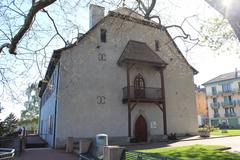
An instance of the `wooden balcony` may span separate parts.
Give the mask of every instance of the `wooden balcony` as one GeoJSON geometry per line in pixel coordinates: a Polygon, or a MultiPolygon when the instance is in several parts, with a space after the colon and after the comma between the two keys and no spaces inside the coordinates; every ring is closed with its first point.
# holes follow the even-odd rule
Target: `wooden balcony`
{"type": "Polygon", "coordinates": [[[134,88],[134,86],[129,86],[131,87],[124,87],[123,90],[123,100],[122,98],[123,103],[127,103],[129,99],[132,102],[139,102],[148,103],[161,102],[165,101],[163,99],[162,92],[161,88],[156,88],[146,87],[139,89],[134,88]],[[128,92],[128,88],[129,90],[129,95],[128,92]]]}

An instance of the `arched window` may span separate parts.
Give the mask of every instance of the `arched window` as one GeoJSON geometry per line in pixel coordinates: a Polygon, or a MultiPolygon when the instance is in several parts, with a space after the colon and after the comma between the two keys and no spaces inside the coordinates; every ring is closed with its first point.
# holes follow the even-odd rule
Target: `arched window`
{"type": "Polygon", "coordinates": [[[139,74],[135,77],[134,84],[134,90],[135,98],[144,98],[145,96],[145,84],[143,76],[140,74],[139,74]]]}

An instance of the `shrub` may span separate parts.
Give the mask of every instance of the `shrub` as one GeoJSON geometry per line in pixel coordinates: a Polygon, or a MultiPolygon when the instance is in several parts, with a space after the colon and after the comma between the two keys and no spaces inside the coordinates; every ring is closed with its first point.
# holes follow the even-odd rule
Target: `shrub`
{"type": "Polygon", "coordinates": [[[199,128],[198,131],[201,132],[210,132],[209,128],[199,128]]]}

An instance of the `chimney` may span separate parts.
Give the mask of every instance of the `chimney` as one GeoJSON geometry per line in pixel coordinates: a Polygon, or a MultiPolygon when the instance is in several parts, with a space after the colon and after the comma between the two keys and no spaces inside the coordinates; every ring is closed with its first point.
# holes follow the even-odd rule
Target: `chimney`
{"type": "Polygon", "coordinates": [[[103,18],[104,18],[104,12],[105,8],[97,5],[90,4],[89,11],[89,29],[90,29],[96,24],[103,18]]]}
{"type": "Polygon", "coordinates": [[[239,69],[235,68],[235,78],[239,77],[238,76],[238,70],[239,69]]]}

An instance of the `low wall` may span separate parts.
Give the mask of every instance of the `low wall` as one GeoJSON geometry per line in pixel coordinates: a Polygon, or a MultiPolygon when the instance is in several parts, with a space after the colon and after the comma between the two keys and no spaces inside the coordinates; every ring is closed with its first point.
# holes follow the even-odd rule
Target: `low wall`
{"type": "Polygon", "coordinates": [[[18,157],[21,154],[24,149],[25,139],[22,137],[0,137],[0,148],[10,148],[15,149],[15,153],[18,157]]]}

